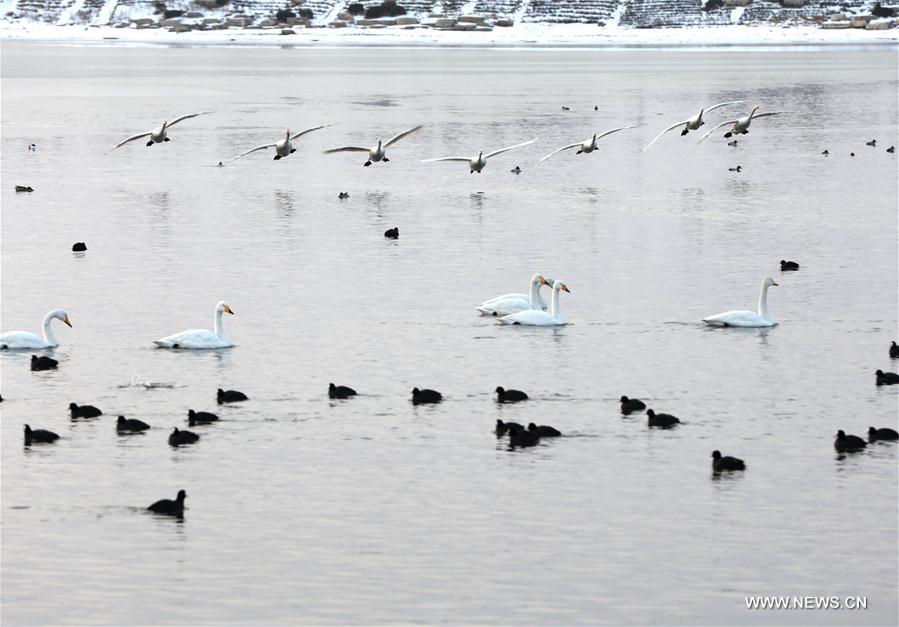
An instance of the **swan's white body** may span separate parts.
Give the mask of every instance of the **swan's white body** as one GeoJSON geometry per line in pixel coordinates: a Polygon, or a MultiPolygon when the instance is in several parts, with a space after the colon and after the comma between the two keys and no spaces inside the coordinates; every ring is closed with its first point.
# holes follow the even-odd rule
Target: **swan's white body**
{"type": "Polygon", "coordinates": [[[156,143],[163,143],[169,141],[167,134],[168,128],[184,120],[211,113],[208,111],[183,115],[169,122],[164,120],[161,126],[149,131],[135,135],[124,140],[106,152],[110,152],[130,142],[147,137],[151,138],[146,145],[150,146],[156,143]]]}
{"type": "Polygon", "coordinates": [[[423,126],[419,125],[415,127],[402,132],[384,142],[378,136],[376,146],[370,148],[358,146],[347,146],[326,150],[324,154],[330,154],[340,152],[367,152],[369,157],[368,161],[362,165],[367,167],[374,163],[382,161],[387,162],[391,161],[386,156],[386,148],[408,135],[422,128],[423,126]]]}
{"type": "Polygon", "coordinates": [[[750,125],[753,119],[776,115],[778,115],[782,112],[776,112],[756,113],[759,107],[755,106],[752,110],[749,115],[735,119],[722,122],[715,126],[702,137],[698,143],[702,143],[707,138],[716,130],[721,127],[730,124],[732,125],[731,130],[724,134],[724,138],[729,138],[734,135],[747,134],[750,125]]]}
{"type": "Polygon", "coordinates": [[[772,278],[766,278],[762,283],[758,304],[758,311],[754,312],[746,310],[735,310],[702,319],[707,325],[721,327],[747,327],[751,328],[776,326],[778,323],[771,318],[767,303],[767,295],[769,287],[778,285],[772,278]]]}
{"type": "Polygon", "coordinates": [[[234,313],[223,300],[216,304],[213,331],[202,329],[189,330],[174,334],[155,341],[156,346],[162,348],[193,349],[211,349],[232,347],[233,344],[224,333],[222,316],[226,312],[230,314],[234,313]]]}
{"type": "Polygon", "coordinates": [[[681,133],[682,136],[698,129],[705,124],[702,116],[718,108],[726,106],[745,103],[745,101],[734,101],[730,102],[719,103],[710,107],[700,110],[696,115],[671,125],[665,129],[650,142],[643,150],[645,152],[668,132],[682,126],[684,127],[681,133]]]}
{"type": "Polygon", "coordinates": [[[544,311],[547,307],[540,293],[541,287],[545,284],[552,285],[553,281],[535,273],[530,279],[529,288],[529,294],[510,293],[499,296],[484,302],[475,308],[483,315],[504,316],[531,309],[544,311]]]}
{"type": "Polygon", "coordinates": [[[593,133],[592,138],[588,139],[583,142],[579,142],[564,146],[543,157],[540,162],[545,161],[562,151],[574,148],[578,148],[577,154],[583,153],[587,154],[591,153],[597,149],[597,142],[604,137],[613,133],[623,130],[637,127],[638,125],[630,125],[613,129],[600,134],[593,133]]]}
{"type": "Polygon", "coordinates": [[[11,350],[24,349],[39,350],[58,346],[58,342],[52,329],[51,322],[54,318],[60,320],[70,327],[72,326],[65,311],[60,308],[47,313],[43,319],[42,326],[42,336],[27,331],[13,331],[0,334],[0,349],[7,349],[11,350]]]}
{"type": "Polygon", "coordinates": [[[289,128],[286,132],[284,138],[274,143],[267,144],[258,146],[244,152],[224,162],[219,162],[222,164],[237,160],[254,152],[267,149],[274,148],[275,152],[274,161],[288,156],[296,151],[292,142],[305,134],[331,126],[334,124],[325,124],[315,127],[310,128],[291,135],[289,128]]]}
{"type": "Polygon", "coordinates": [[[535,142],[537,138],[530,140],[530,141],[496,150],[485,155],[483,150],[479,151],[478,155],[472,158],[466,157],[447,157],[423,160],[422,163],[427,163],[445,161],[457,161],[469,163],[470,173],[480,173],[486,165],[489,158],[511,150],[525,146],[535,142]]]}
{"type": "Polygon", "coordinates": [[[551,312],[533,309],[523,311],[499,318],[499,323],[510,325],[545,326],[558,326],[567,324],[560,308],[559,297],[560,289],[570,293],[570,291],[565,284],[557,280],[553,286],[551,312]]]}

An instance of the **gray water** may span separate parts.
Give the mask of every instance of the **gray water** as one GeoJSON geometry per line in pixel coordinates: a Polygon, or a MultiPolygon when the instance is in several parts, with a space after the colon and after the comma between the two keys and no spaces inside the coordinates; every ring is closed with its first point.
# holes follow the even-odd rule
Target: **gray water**
{"type": "Polygon", "coordinates": [[[886,349],[897,336],[897,155],[884,152],[898,134],[896,49],[565,50],[145,48],[2,44],[2,330],[37,330],[47,309],[66,307],[74,328],[57,324],[59,371],[31,374],[28,354],[2,354],[2,617],[5,625],[42,624],[648,623],[896,624],[897,449],[885,443],[846,457],[834,453],[833,434],[897,425],[897,389],[874,387],[874,369],[895,370],[886,349]],[[565,279],[567,328],[508,328],[476,315],[473,305],[503,292],[523,290],[532,271],[565,279]],[[738,99],[786,114],[757,121],[733,149],[717,134],[703,145],[672,132],[645,155],[640,151],[661,128],[715,102],[738,99]],[[213,305],[222,298],[237,313],[224,321],[235,348],[197,353],[155,350],[151,340],[186,328],[211,327],[213,305]],[[760,281],[770,274],[780,283],[770,294],[773,330],[708,330],[698,320],[731,308],[754,308],[760,281]],[[867,611],[747,611],[745,595],[867,596],[867,611]],[[321,156],[322,149],[393,134],[418,122],[426,128],[393,147],[390,163],[364,168],[359,154],[321,156]],[[513,452],[491,433],[496,418],[555,425],[567,436],[513,452]],[[300,139],[297,153],[277,163],[261,152],[219,169],[214,163],[293,131],[327,122],[340,124],[300,139]],[[174,116],[208,108],[216,113],[177,125],[165,146],[128,145],[106,156],[108,146],[174,116]],[[538,144],[494,158],[479,176],[460,163],[420,164],[419,159],[489,150],[537,137],[538,144]],[[172,426],[184,426],[187,408],[219,412],[221,424],[198,428],[200,443],[174,451],[165,443],[172,426]],[[684,421],[672,431],[649,431],[644,415],[622,418],[616,400],[626,393],[684,421]],[[605,138],[598,153],[535,162],[551,149],[627,123],[646,125],[605,138]],[[183,488],[189,493],[183,522],[148,515],[142,508],[183,488]],[[715,449],[747,460],[747,472],[714,478],[709,455],[715,449]],[[523,389],[533,398],[520,406],[496,406],[491,391],[498,385],[523,389]],[[23,423],[60,433],[54,445],[22,447],[23,423]],[[153,425],[145,435],[118,438],[113,425],[118,413],[153,425]],[[411,406],[412,386],[437,388],[447,397],[442,406],[411,406]],[[69,421],[71,401],[99,405],[105,416],[91,421],[69,421]],[[218,408],[216,387],[242,389],[252,401],[218,408]],[[361,396],[343,403],[327,400],[328,382],[354,386],[361,396]],[[800,272],[780,274],[781,258],[799,261],[800,272]],[[392,225],[401,228],[396,242],[381,237],[392,225]],[[87,254],[69,252],[75,241],[87,242],[87,254]],[[33,194],[15,194],[13,184],[34,186],[33,194]]]}

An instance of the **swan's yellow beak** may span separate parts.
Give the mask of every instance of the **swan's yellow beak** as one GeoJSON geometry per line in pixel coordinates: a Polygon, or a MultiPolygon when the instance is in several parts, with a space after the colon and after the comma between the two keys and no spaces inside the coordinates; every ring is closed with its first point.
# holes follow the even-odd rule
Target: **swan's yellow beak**
{"type": "Polygon", "coordinates": [[[234,315],[234,313],[228,305],[225,305],[223,311],[228,313],[234,315]]]}
{"type": "Polygon", "coordinates": [[[546,278],[541,276],[540,279],[540,283],[545,285],[549,285],[548,280],[547,282],[546,278]]]}
{"type": "Polygon", "coordinates": [[[563,284],[560,287],[560,289],[566,292],[571,293],[567,285],[563,284]]]}
{"type": "Polygon", "coordinates": [[[70,327],[72,327],[72,325],[69,320],[67,314],[64,317],[63,322],[70,327]]]}
{"type": "Polygon", "coordinates": [[[779,284],[773,281],[772,282],[772,286],[779,286],[779,284]]]}

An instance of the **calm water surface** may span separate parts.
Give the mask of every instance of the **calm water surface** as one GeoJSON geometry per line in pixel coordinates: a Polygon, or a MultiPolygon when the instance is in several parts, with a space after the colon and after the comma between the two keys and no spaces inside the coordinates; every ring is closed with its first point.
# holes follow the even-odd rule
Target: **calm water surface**
{"type": "Polygon", "coordinates": [[[31,374],[27,354],[2,354],[2,617],[5,624],[679,623],[896,624],[897,447],[883,443],[843,459],[833,452],[833,433],[897,425],[897,389],[874,386],[874,369],[895,370],[886,349],[897,336],[897,157],[884,149],[897,141],[896,49],[611,51],[132,48],[2,44],[2,330],[37,330],[47,309],[66,307],[75,328],[57,326],[59,371],[31,374]],[[475,314],[474,304],[503,292],[522,291],[535,270],[566,280],[571,290],[561,301],[571,325],[561,329],[506,328],[475,314]],[[665,125],[726,99],[787,113],[758,121],[734,149],[718,136],[702,144],[672,132],[644,156],[640,149],[665,125]],[[224,322],[237,347],[220,352],[182,353],[153,350],[151,340],[183,329],[211,326],[213,305],[224,298],[237,314],[224,322]],[[702,316],[755,305],[759,282],[769,274],[777,280],[769,305],[780,326],[769,330],[707,330],[698,322],[702,316]],[[747,611],[748,595],[867,595],[867,611],[747,611]],[[390,163],[363,169],[359,154],[321,156],[322,149],[393,134],[418,122],[427,127],[394,147],[390,163]],[[568,436],[514,453],[490,433],[496,418],[555,425],[568,436]],[[297,154],[278,162],[261,152],[219,169],[213,164],[281,134],[326,122],[340,124],[299,140],[297,154]],[[104,156],[115,142],[185,112],[209,109],[216,113],[175,126],[168,144],[146,148],[139,141],[104,156]],[[495,158],[479,176],[457,163],[420,165],[419,159],[489,150],[537,136],[538,144],[495,158]],[[643,416],[621,418],[616,400],[625,393],[684,420],[676,431],[650,432],[643,416]],[[222,423],[202,428],[198,445],[174,451],[165,443],[172,426],[184,426],[188,408],[220,412],[222,423]],[[534,162],[557,147],[627,123],[646,125],[604,139],[599,153],[534,162]],[[140,510],[183,487],[189,494],[184,522],[155,518],[140,510]],[[750,469],[736,477],[712,478],[711,450],[744,457],[750,469]],[[497,384],[526,390],[534,399],[522,406],[496,406],[491,393],[497,384]],[[22,424],[59,432],[55,445],[22,447],[22,424]],[[118,413],[153,425],[145,435],[118,438],[113,423],[118,413]],[[440,407],[412,407],[412,386],[437,388],[447,397],[440,407]],[[101,406],[103,418],[75,423],[66,415],[69,401],[101,406]],[[216,387],[242,389],[252,402],[216,409],[216,387]],[[329,381],[354,386],[361,396],[345,403],[327,400],[329,381]],[[802,271],[781,276],[779,259],[798,260],[802,271]],[[86,255],[69,252],[76,240],[88,243],[86,255]],[[32,185],[33,194],[14,194],[13,184],[32,185]],[[381,235],[399,225],[399,242],[381,235]]]}

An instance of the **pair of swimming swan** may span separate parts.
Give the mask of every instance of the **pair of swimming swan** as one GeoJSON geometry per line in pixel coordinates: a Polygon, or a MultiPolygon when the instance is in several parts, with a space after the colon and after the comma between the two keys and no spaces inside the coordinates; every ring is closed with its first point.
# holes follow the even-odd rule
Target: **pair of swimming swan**
{"type": "MultiPolygon", "coordinates": [[[[698,113],[686,119],[673,124],[666,128],[655,137],[642,151],[645,152],[667,133],[672,130],[682,127],[681,136],[698,129],[705,124],[703,117],[704,115],[722,107],[746,103],[743,101],[731,101],[716,104],[710,107],[701,109],[698,113]]],[[[724,137],[729,138],[733,135],[746,134],[753,118],[757,118],[781,114],[778,112],[771,112],[756,114],[759,107],[755,106],[748,116],[725,121],[718,124],[705,134],[697,143],[702,143],[708,136],[720,127],[731,124],[732,128],[724,137]]]]}
{"type": "Polygon", "coordinates": [[[531,276],[529,284],[529,294],[514,293],[501,295],[487,301],[476,307],[481,314],[499,317],[499,322],[506,324],[514,324],[536,326],[556,326],[566,324],[559,305],[559,290],[570,292],[569,288],[563,283],[537,273],[531,276]],[[543,285],[552,285],[551,311],[546,312],[547,307],[541,295],[540,291],[543,285]]]}

